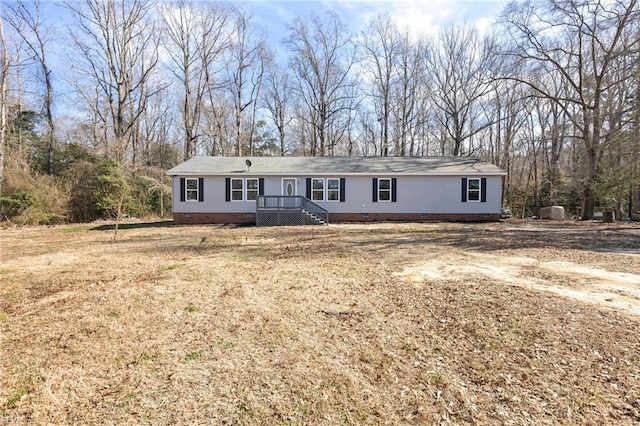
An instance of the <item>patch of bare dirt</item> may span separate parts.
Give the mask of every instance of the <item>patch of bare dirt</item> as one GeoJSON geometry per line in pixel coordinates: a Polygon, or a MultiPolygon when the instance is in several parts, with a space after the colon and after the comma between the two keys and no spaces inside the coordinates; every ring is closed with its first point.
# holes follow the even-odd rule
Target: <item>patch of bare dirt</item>
{"type": "Polygon", "coordinates": [[[549,292],[562,296],[596,304],[600,306],[618,309],[636,315],[640,315],[640,274],[617,272],[581,265],[567,261],[540,261],[530,257],[511,257],[504,255],[499,255],[472,253],[456,253],[458,254],[437,256],[425,263],[406,267],[399,275],[415,282],[438,279],[472,279],[484,276],[496,281],[511,285],[517,285],[536,290],[549,292]]]}
{"type": "Polygon", "coordinates": [[[510,221],[490,224],[371,224],[297,228],[273,228],[123,224],[116,243],[108,226],[73,226],[0,230],[0,423],[61,424],[320,424],[514,424],[639,424],[640,418],[640,319],[639,314],[640,228],[635,224],[559,223],[510,221]]]}

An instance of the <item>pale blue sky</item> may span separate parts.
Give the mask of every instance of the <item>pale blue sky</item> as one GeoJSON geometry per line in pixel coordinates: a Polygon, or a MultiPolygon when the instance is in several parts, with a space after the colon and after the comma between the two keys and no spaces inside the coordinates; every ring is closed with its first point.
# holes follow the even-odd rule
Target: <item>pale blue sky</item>
{"type": "Polygon", "coordinates": [[[312,0],[246,0],[231,2],[235,4],[243,4],[246,9],[252,12],[256,23],[264,29],[272,42],[277,42],[286,36],[286,28],[297,16],[304,17],[311,13],[322,14],[329,10],[336,12],[352,33],[359,33],[370,19],[378,13],[387,11],[401,29],[408,28],[415,33],[433,34],[443,25],[462,22],[473,23],[482,29],[490,25],[500,13],[509,1],[503,0],[374,0],[339,1],[335,0],[316,1],[312,0]]]}
{"type": "MultiPolygon", "coordinates": [[[[414,34],[434,34],[443,25],[466,22],[475,24],[482,30],[492,24],[508,3],[508,0],[355,0],[348,1],[340,0],[230,0],[229,2],[250,12],[253,16],[253,23],[264,31],[272,48],[277,52],[282,48],[281,42],[287,35],[287,28],[298,16],[303,19],[313,13],[321,15],[330,10],[337,14],[352,34],[359,34],[370,19],[379,13],[386,12],[391,16],[401,30],[407,28],[414,34]]],[[[58,1],[42,0],[43,12],[47,25],[57,25],[57,34],[53,35],[53,48],[50,44],[49,59],[56,91],[58,95],[56,104],[64,103],[67,90],[62,80],[65,74],[64,70],[70,65],[66,53],[68,40],[65,36],[64,26],[71,23],[69,11],[62,7],[58,1]]],[[[13,0],[0,0],[0,9],[3,3],[9,3],[13,0]]],[[[285,56],[278,59],[284,62],[285,56]]]]}

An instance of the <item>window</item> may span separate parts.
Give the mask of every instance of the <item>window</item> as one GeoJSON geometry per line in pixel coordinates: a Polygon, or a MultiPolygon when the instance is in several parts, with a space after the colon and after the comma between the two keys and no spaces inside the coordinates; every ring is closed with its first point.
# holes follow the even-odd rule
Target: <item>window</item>
{"type": "Polygon", "coordinates": [[[232,201],[256,201],[259,195],[264,195],[264,178],[248,178],[244,179],[240,178],[225,178],[225,201],[229,202],[232,201]]]}
{"type": "Polygon", "coordinates": [[[467,180],[468,187],[467,188],[467,200],[470,202],[480,202],[480,179],[473,178],[467,180]]]}
{"type": "Polygon", "coordinates": [[[204,184],[203,186],[204,178],[180,178],[180,202],[192,202],[194,201],[199,202],[204,202],[204,184]]]}
{"type": "Polygon", "coordinates": [[[231,179],[231,200],[234,201],[242,201],[243,199],[243,179],[231,179]]]}
{"type": "Polygon", "coordinates": [[[383,202],[391,202],[391,179],[385,178],[383,179],[378,179],[378,201],[383,202]]]}
{"type": "Polygon", "coordinates": [[[288,196],[292,196],[295,195],[295,190],[296,180],[294,179],[283,179],[283,185],[285,185],[284,195],[288,196]]]}
{"type": "Polygon", "coordinates": [[[338,179],[332,178],[334,179],[327,179],[327,201],[340,201],[340,179],[338,179]]]}
{"type": "Polygon", "coordinates": [[[249,201],[253,200],[257,200],[258,195],[259,191],[259,180],[254,178],[250,179],[246,179],[246,200],[249,201]]]}
{"type": "Polygon", "coordinates": [[[487,178],[462,178],[462,202],[486,202],[487,196],[487,178]]]}
{"type": "Polygon", "coordinates": [[[397,178],[373,178],[373,202],[397,202],[397,178]]]}
{"type": "Polygon", "coordinates": [[[324,199],[324,179],[314,179],[316,178],[312,179],[312,194],[311,200],[316,201],[323,201],[324,199]]]}
{"type": "Polygon", "coordinates": [[[199,187],[197,178],[187,178],[185,183],[186,185],[186,201],[198,201],[199,187]]]}
{"type": "Polygon", "coordinates": [[[306,197],[313,201],[345,202],[346,195],[345,191],[346,185],[346,178],[306,178],[306,197]]]}

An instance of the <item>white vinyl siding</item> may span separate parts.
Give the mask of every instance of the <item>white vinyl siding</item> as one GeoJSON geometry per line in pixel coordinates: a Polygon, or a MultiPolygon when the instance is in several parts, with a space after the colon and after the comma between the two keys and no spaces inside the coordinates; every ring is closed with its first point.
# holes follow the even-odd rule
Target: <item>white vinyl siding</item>
{"type": "MultiPolygon", "coordinates": [[[[411,213],[425,213],[427,217],[431,213],[492,213],[499,214],[501,206],[501,176],[487,176],[484,187],[486,192],[486,202],[461,202],[461,180],[464,176],[456,175],[452,176],[397,176],[397,202],[372,202],[372,176],[346,176],[346,186],[339,189],[344,193],[345,202],[328,202],[325,194],[325,200],[322,205],[331,213],[392,213],[396,212],[411,213]]],[[[213,176],[206,176],[202,185],[204,189],[203,202],[180,202],[180,196],[174,196],[173,208],[176,213],[221,212],[255,214],[255,202],[225,202],[225,180],[229,179],[229,198],[231,197],[230,178],[213,176]]],[[[282,195],[282,178],[292,178],[292,175],[275,175],[264,178],[264,195],[282,195]]],[[[180,194],[180,182],[185,177],[175,176],[173,182],[175,195],[180,194]]],[[[298,186],[304,188],[305,176],[299,176],[298,186]]],[[[325,187],[328,185],[326,180],[333,178],[325,176],[325,187]]]]}

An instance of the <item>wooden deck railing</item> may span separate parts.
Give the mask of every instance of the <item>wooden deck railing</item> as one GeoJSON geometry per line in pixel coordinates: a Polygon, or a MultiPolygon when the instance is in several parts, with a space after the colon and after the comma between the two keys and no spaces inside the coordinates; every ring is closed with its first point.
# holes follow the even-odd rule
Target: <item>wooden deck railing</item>
{"type": "Polygon", "coordinates": [[[259,196],[257,200],[256,223],[259,226],[271,225],[275,226],[282,225],[328,224],[328,211],[305,197],[301,196],[286,196],[274,195],[272,196],[259,196]]]}

